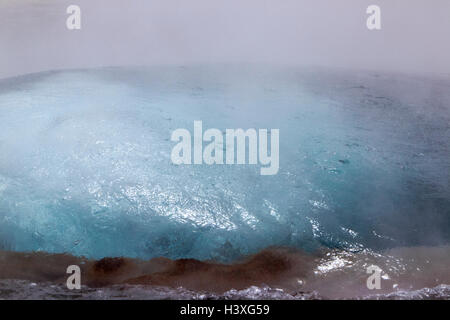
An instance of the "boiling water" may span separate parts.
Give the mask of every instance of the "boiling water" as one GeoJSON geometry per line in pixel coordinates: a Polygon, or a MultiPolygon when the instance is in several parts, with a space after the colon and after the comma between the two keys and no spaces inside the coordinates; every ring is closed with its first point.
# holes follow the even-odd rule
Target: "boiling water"
{"type": "Polygon", "coordinates": [[[335,248],[355,252],[365,249],[378,250],[401,246],[448,244],[450,237],[450,79],[337,71],[246,67],[155,68],[112,68],[50,72],[8,79],[0,81],[0,246],[5,250],[61,252],[92,258],[109,256],[214,259],[220,261],[232,261],[270,246],[288,246],[312,252],[319,247],[335,248]],[[170,141],[171,133],[179,127],[193,131],[193,120],[202,120],[205,128],[280,129],[280,168],[277,175],[261,177],[258,165],[173,165],[170,158],[174,142],[170,141]]]}

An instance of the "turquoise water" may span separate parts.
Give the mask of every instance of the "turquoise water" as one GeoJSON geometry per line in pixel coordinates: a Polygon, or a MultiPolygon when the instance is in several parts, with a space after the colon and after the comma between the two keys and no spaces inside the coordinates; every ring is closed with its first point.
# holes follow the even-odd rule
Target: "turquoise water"
{"type": "Polygon", "coordinates": [[[40,73],[0,81],[0,248],[20,251],[67,252],[88,257],[123,256],[146,258],[161,256],[172,258],[188,257],[229,261],[272,245],[281,245],[310,250],[323,246],[357,251],[367,247],[375,250],[401,246],[449,244],[450,235],[450,79],[338,71],[243,67],[205,67],[185,68],[167,67],[163,68],[111,68],[40,73]],[[202,120],[204,128],[280,129],[280,169],[276,176],[261,176],[258,165],[173,165],[169,156],[175,143],[169,140],[174,129],[183,128],[193,131],[193,120],[202,120]]]}

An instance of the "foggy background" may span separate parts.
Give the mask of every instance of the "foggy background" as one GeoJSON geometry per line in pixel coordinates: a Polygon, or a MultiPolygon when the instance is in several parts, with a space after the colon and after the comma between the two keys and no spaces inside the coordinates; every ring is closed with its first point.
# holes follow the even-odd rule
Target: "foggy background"
{"type": "Polygon", "coordinates": [[[336,67],[343,68],[416,73],[429,73],[450,74],[450,0],[344,0],[340,1],[328,0],[128,0],[0,0],[0,78],[26,73],[57,69],[105,66],[173,64],[178,65],[226,63],[256,63],[336,67]],[[366,8],[373,3],[381,7],[382,30],[370,32],[366,27],[366,8]],[[68,30],[66,26],[66,9],[71,3],[81,6],[82,30],[68,30]]]}

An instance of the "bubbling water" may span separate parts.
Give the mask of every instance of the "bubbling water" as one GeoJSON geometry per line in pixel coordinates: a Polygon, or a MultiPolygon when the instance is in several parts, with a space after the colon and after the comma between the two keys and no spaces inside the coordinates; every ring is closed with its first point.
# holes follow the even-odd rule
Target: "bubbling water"
{"type": "Polygon", "coordinates": [[[287,246],[311,250],[324,246],[354,251],[408,245],[449,243],[449,162],[449,81],[402,76],[328,72],[317,70],[254,68],[162,68],[111,68],[49,72],[0,81],[0,246],[7,250],[63,252],[95,258],[107,256],[189,258],[230,261],[270,246],[287,246]],[[280,128],[280,169],[275,176],[261,176],[257,165],[175,165],[169,160],[172,148],[171,133],[178,128],[191,128],[194,120],[200,120],[209,128],[280,128]]]}

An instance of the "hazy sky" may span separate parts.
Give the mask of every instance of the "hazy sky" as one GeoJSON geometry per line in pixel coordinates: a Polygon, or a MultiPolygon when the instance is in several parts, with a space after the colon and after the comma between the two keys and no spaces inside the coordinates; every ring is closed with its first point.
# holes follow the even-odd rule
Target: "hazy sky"
{"type": "Polygon", "coordinates": [[[361,69],[387,70],[419,73],[426,72],[450,74],[450,0],[208,0],[0,0],[0,77],[52,69],[87,67],[110,65],[144,65],[167,64],[184,65],[202,63],[262,63],[328,66],[361,69]],[[366,27],[366,9],[371,3],[381,6],[382,30],[370,32],[366,27]],[[80,5],[82,12],[82,30],[71,31],[66,28],[66,8],[71,4],[80,5]]]}

